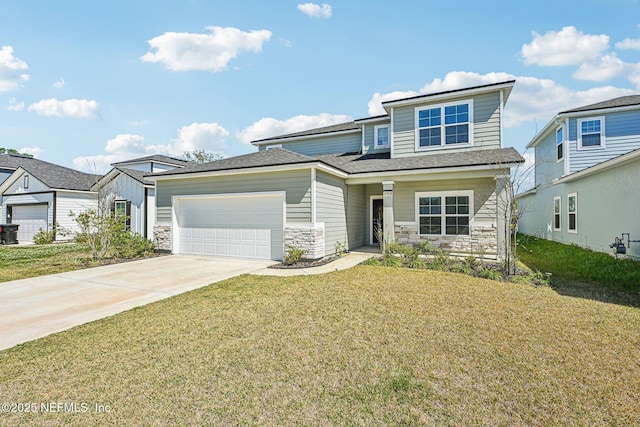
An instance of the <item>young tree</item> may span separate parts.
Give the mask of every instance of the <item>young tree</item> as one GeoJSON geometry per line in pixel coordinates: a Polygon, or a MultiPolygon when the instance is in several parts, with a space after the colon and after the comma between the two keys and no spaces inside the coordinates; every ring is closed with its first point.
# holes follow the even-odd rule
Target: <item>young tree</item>
{"type": "Polygon", "coordinates": [[[196,149],[189,152],[184,152],[180,159],[200,164],[207,163],[219,160],[223,158],[222,154],[208,152],[203,149],[196,149]]]}

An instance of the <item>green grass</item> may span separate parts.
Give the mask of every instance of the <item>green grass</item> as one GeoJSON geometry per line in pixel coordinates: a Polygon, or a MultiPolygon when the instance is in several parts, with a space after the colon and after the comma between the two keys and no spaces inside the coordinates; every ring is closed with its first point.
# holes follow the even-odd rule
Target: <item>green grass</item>
{"type": "Polygon", "coordinates": [[[80,260],[88,260],[87,248],[85,246],[72,243],[67,244],[36,245],[30,246],[0,246],[0,282],[15,280],[26,278],[58,273],[84,268],[80,260]]]}
{"type": "Polygon", "coordinates": [[[551,284],[558,291],[569,295],[586,297],[615,302],[627,303],[640,306],[640,262],[626,259],[618,259],[608,254],[592,251],[573,245],[569,245],[524,235],[518,235],[518,259],[532,269],[551,273],[551,284]]]}
{"type": "Polygon", "coordinates": [[[559,295],[551,288],[492,281],[452,273],[383,267],[362,266],[325,275],[282,278],[245,275],[0,352],[0,397],[2,402],[49,402],[86,403],[92,409],[86,413],[0,414],[1,425],[460,425],[640,425],[638,401],[640,394],[640,309],[559,295]],[[95,403],[110,406],[107,414],[92,411],[95,403]]]}

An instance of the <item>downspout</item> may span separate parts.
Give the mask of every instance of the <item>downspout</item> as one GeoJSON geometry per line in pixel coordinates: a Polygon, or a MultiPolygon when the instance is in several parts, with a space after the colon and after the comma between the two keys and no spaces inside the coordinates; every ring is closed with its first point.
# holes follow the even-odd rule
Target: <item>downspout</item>
{"type": "Polygon", "coordinates": [[[144,217],[143,226],[143,236],[146,240],[148,237],[148,189],[145,185],[144,190],[144,198],[143,202],[144,208],[144,212],[143,219],[144,217]]]}
{"type": "Polygon", "coordinates": [[[500,148],[504,148],[503,134],[504,136],[504,119],[503,115],[504,111],[504,90],[500,90],[500,126],[499,130],[500,134],[499,142],[500,140],[500,148]]]}
{"type": "Polygon", "coordinates": [[[312,166],[311,171],[311,222],[313,227],[315,228],[317,219],[316,214],[316,168],[312,166]]]}
{"type": "Polygon", "coordinates": [[[53,190],[52,196],[53,194],[53,229],[54,233],[53,240],[57,240],[57,230],[55,224],[56,224],[57,212],[57,192],[53,190]]]}

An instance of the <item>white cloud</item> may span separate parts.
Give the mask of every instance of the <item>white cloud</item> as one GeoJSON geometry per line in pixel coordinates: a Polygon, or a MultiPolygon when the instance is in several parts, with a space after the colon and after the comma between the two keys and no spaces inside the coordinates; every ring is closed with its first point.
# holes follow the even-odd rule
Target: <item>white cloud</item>
{"type": "Polygon", "coordinates": [[[573,77],[580,80],[597,81],[605,81],[612,78],[628,74],[628,71],[632,65],[624,62],[617,57],[615,53],[611,53],[603,56],[594,61],[584,63],[574,72],[573,77]]]}
{"type": "Polygon", "coordinates": [[[543,35],[533,32],[533,41],[529,44],[523,44],[521,52],[525,63],[529,65],[533,64],[545,66],[552,66],[575,65],[580,64],[586,61],[593,61],[600,57],[602,53],[608,49],[610,39],[608,35],[590,35],[582,33],[572,26],[566,26],[560,32],[550,31],[543,35]]]}
{"type": "Polygon", "coordinates": [[[616,43],[615,46],[618,49],[623,50],[636,49],[640,49],[640,39],[631,39],[627,38],[621,42],[616,43]]]}
{"type": "Polygon", "coordinates": [[[98,117],[99,111],[99,106],[97,102],[93,100],[75,99],[70,99],[62,101],[53,98],[42,100],[29,106],[27,111],[33,111],[40,115],[45,116],[65,117],[85,119],[98,117]]]}
{"type": "Polygon", "coordinates": [[[556,114],[561,111],[625,95],[633,94],[635,90],[605,86],[593,88],[583,91],[574,91],[551,80],[527,76],[517,76],[507,73],[500,72],[488,73],[483,75],[471,72],[455,71],[447,74],[443,79],[437,78],[423,86],[419,91],[395,92],[388,94],[374,94],[369,102],[369,114],[377,115],[384,111],[378,100],[398,99],[407,96],[445,91],[515,79],[516,83],[505,109],[505,126],[513,128],[521,125],[526,122],[537,121],[542,126],[556,114]],[[389,96],[397,93],[401,96],[389,96]]]}
{"type": "Polygon", "coordinates": [[[219,72],[225,69],[230,61],[235,58],[242,51],[260,52],[264,43],[270,40],[272,33],[267,30],[260,30],[245,32],[236,28],[211,26],[206,28],[211,34],[203,34],[168,32],[147,41],[152,49],[141,57],[144,62],[163,63],[167,69],[175,71],[201,70],[219,72]]]}
{"type": "Polygon", "coordinates": [[[202,150],[223,155],[225,148],[225,141],[229,134],[227,130],[215,123],[193,123],[178,129],[178,136],[169,143],[152,145],[146,144],[143,136],[135,134],[120,134],[106,142],[104,149],[104,154],[85,156],[73,159],[74,166],[81,170],[92,173],[105,173],[109,171],[113,163],[156,154],[163,154],[173,156],[181,156],[185,151],[202,150]]]}
{"type": "Polygon", "coordinates": [[[8,105],[7,110],[12,111],[22,111],[25,107],[25,105],[23,101],[18,102],[15,98],[11,98],[9,102],[9,107],[8,105]]]}
{"type": "Polygon", "coordinates": [[[60,80],[53,83],[53,87],[59,89],[60,89],[65,86],[65,82],[62,76],[60,80]]]}
{"type": "Polygon", "coordinates": [[[185,152],[189,152],[195,150],[203,150],[215,153],[222,154],[226,151],[225,142],[230,133],[225,128],[216,123],[193,123],[190,125],[184,126],[178,130],[178,137],[169,144],[148,146],[147,149],[151,151],[169,154],[174,156],[181,155],[185,152]]]}
{"type": "Polygon", "coordinates": [[[242,130],[235,133],[237,137],[242,143],[249,143],[252,141],[279,135],[283,135],[300,131],[349,122],[353,119],[347,115],[335,115],[327,113],[311,116],[305,115],[298,115],[285,120],[279,120],[272,118],[263,118],[242,130]]]}
{"type": "Polygon", "coordinates": [[[25,82],[29,79],[29,75],[23,72],[28,69],[27,63],[13,56],[13,48],[10,46],[3,46],[0,50],[0,92],[5,92],[17,89],[25,82]]]}
{"type": "Polygon", "coordinates": [[[311,3],[305,3],[303,4],[298,4],[297,9],[303,13],[311,17],[320,18],[324,18],[326,19],[332,17],[332,6],[323,3],[322,5],[311,3]]]}

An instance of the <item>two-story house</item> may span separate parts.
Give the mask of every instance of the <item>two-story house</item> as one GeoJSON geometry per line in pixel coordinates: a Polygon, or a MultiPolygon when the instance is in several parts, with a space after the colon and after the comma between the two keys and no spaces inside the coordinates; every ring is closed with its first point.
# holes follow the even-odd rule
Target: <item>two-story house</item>
{"type": "Polygon", "coordinates": [[[640,239],[640,223],[637,216],[640,211],[640,95],[622,97],[561,112],[555,116],[527,146],[535,149],[535,187],[517,198],[522,215],[519,221],[519,230],[524,233],[561,242],[573,244],[599,251],[611,252],[610,244],[625,232],[624,242],[627,255],[640,258],[640,244],[632,241],[640,239]]]}
{"type": "Polygon", "coordinates": [[[502,179],[509,175],[511,167],[524,161],[515,149],[503,147],[503,109],[515,81],[497,83],[388,101],[383,103],[386,114],[337,125],[253,141],[259,152],[145,176],[156,183],[157,222],[154,234],[160,248],[186,254],[203,254],[280,260],[291,245],[304,249],[307,258],[315,259],[334,254],[337,247],[351,249],[383,241],[416,244],[426,240],[451,252],[500,259],[507,229],[503,205],[502,179]]]}

